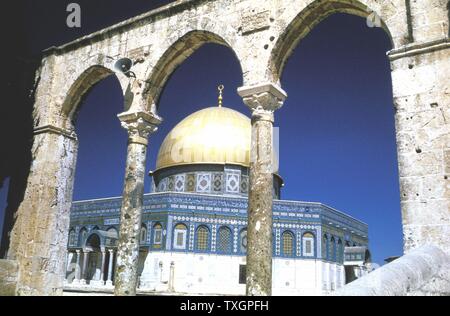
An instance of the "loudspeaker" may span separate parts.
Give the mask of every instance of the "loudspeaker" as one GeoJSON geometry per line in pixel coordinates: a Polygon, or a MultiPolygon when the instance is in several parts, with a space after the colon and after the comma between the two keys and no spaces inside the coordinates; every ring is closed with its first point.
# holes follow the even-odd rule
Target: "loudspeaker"
{"type": "Polygon", "coordinates": [[[118,60],[117,60],[114,65],[114,69],[116,72],[120,72],[124,74],[128,77],[135,75],[130,71],[133,65],[133,61],[131,59],[127,58],[122,58],[118,60]]]}

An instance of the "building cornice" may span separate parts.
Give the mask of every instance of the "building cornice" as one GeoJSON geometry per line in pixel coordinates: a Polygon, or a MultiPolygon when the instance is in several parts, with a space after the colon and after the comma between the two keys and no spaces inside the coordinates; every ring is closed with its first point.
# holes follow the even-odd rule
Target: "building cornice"
{"type": "Polygon", "coordinates": [[[129,19],[123,21],[95,32],[59,46],[53,46],[43,50],[43,56],[46,57],[53,54],[58,55],[78,48],[106,38],[127,28],[132,28],[137,24],[141,24],[145,21],[160,18],[166,16],[173,15],[174,13],[182,11],[189,7],[195,6],[207,1],[212,1],[210,0],[179,0],[173,3],[170,3],[129,19]]]}
{"type": "Polygon", "coordinates": [[[414,56],[433,52],[450,48],[450,42],[448,38],[422,43],[415,43],[409,44],[397,49],[390,50],[387,54],[390,61],[393,61],[402,58],[414,56]]]}

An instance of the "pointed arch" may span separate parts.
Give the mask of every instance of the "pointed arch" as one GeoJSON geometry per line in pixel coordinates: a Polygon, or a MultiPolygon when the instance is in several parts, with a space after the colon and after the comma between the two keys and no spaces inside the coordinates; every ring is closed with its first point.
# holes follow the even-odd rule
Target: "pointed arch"
{"type": "Polygon", "coordinates": [[[185,250],[186,249],[187,237],[188,232],[187,225],[183,223],[178,223],[174,226],[173,233],[173,249],[181,250],[185,250]]]}
{"type": "MultiPolygon", "coordinates": [[[[266,76],[270,81],[279,83],[284,67],[288,59],[301,40],[319,23],[331,15],[337,13],[345,13],[367,18],[369,15],[374,14],[374,11],[361,1],[347,0],[338,0],[322,1],[316,0],[307,6],[296,15],[285,28],[275,43],[274,48],[272,49],[266,76]]],[[[390,30],[383,19],[380,18],[381,27],[383,28],[389,37],[393,47],[394,47],[393,37],[390,30]]]]}
{"type": "Polygon", "coordinates": [[[292,231],[287,230],[282,233],[281,238],[281,251],[283,256],[287,257],[291,257],[295,255],[295,237],[292,231]]]}
{"type": "MultiPolygon", "coordinates": [[[[145,85],[144,94],[148,101],[146,105],[153,108],[154,111],[158,106],[159,99],[164,89],[166,83],[171,76],[180,65],[189,57],[202,46],[207,43],[211,43],[221,45],[231,49],[235,56],[240,66],[242,74],[242,66],[237,54],[233,48],[231,43],[215,33],[210,31],[200,30],[190,30],[181,37],[177,36],[172,43],[158,59],[155,63],[150,65],[146,75],[147,79],[145,85]]],[[[152,110],[151,108],[147,110],[152,110]]]]}
{"type": "Polygon", "coordinates": [[[220,253],[231,253],[232,249],[232,232],[230,228],[226,226],[221,226],[218,230],[218,234],[217,251],[220,253]]]}
{"type": "Polygon", "coordinates": [[[72,128],[75,124],[82,101],[93,87],[102,80],[111,75],[113,75],[118,80],[118,84],[120,85],[120,81],[111,69],[98,64],[96,65],[92,65],[88,67],[80,73],[76,73],[72,74],[66,84],[67,88],[67,91],[61,107],[61,116],[65,123],[65,128],[72,128]]]}
{"type": "Polygon", "coordinates": [[[204,252],[209,250],[210,248],[210,231],[208,227],[204,225],[200,225],[197,229],[196,231],[195,242],[195,247],[197,251],[200,251],[204,252]]]}
{"type": "Polygon", "coordinates": [[[313,257],[315,253],[315,235],[311,232],[304,232],[302,236],[302,242],[303,256],[306,257],[313,257]]]}

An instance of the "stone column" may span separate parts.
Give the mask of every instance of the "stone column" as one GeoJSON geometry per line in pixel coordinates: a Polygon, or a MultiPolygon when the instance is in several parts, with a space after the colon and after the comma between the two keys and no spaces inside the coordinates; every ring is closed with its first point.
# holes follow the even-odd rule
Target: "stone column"
{"type": "Polygon", "coordinates": [[[106,251],[107,250],[103,249],[101,251],[102,258],[101,262],[100,275],[100,276],[98,280],[101,284],[102,285],[104,285],[104,271],[105,265],[106,251]]]}
{"type": "Polygon", "coordinates": [[[169,284],[168,288],[169,292],[174,292],[175,290],[174,286],[175,276],[175,263],[173,260],[170,264],[169,282],[169,284]]]}
{"type": "Polygon", "coordinates": [[[107,286],[112,286],[112,273],[114,257],[114,251],[113,249],[109,249],[109,258],[108,271],[108,275],[107,280],[105,284],[107,286]]]}
{"type": "Polygon", "coordinates": [[[66,262],[65,267],[66,265],[65,272],[64,276],[65,275],[64,281],[66,284],[67,280],[67,272],[69,271],[71,272],[70,268],[71,262],[73,258],[73,252],[71,252],[67,251],[66,260],[66,262]]]}
{"type": "Polygon", "coordinates": [[[417,44],[412,44],[390,51],[388,55],[391,62],[397,145],[398,161],[400,184],[400,196],[405,253],[425,244],[434,244],[450,254],[449,234],[450,230],[450,188],[449,184],[450,166],[450,103],[449,84],[450,62],[450,44],[447,38],[439,41],[417,44]]]}
{"type": "Polygon", "coordinates": [[[273,133],[274,111],[280,107],[286,97],[286,93],[279,87],[271,83],[267,83],[258,86],[242,87],[238,89],[238,93],[242,97],[244,102],[252,111],[252,133],[250,165],[250,180],[248,204],[248,225],[247,236],[248,240],[247,253],[247,266],[246,295],[271,295],[272,285],[272,215],[274,159],[273,154],[273,133]]]}
{"type": "Polygon", "coordinates": [[[87,278],[87,268],[89,256],[89,252],[87,251],[83,251],[83,267],[81,272],[82,276],[82,278],[80,282],[82,284],[86,284],[87,278]]]}
{"type": "Polygon", "coordinates": [[[15,215],[16,220],[11,233],[11,240],[7,258],[18,261],[19,270],[16,295],[62,295],[65,272],[65,258],[68,241],[68,234],[77,151],[78,142],[74,132],[54,125],[37,126],[34,131],[32,154],[32,162],[23,199],[15,215]]]}
{"type": "Polygon", "coordinates": [[[76,259],[75,274],[75,278],[73,282],[73,283],[78,284],[80,283],[80,250],[76,250],[76,259]]]}
{"type": "Polygon", "coordinates": [[[126,112],[118,115],[122,125],[128,132],[128,148],[122,206],[121,211],[120,229],[118,245],[116,270],[115,279],[115,295],[136,295],[139,250],[139,242],[141,223],[141,216],[143,201],[145,170],[146,152],[149,134],[157,131],[157,126],[161,123],[161,119],[155,115],[145,112],[126,112]]]}

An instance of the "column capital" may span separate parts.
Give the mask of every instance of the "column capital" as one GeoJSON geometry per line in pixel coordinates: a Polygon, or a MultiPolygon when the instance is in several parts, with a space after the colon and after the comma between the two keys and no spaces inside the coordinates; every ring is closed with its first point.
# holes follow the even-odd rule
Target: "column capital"
{"type": "Polygon", "coordinates": [[[129,141],[133,143],[137,143],[145,145],[149,144],[148,143],[148,136],[153,133],[158,129],[158,125],[162,122],[162,118],[155,114],[148,112],[141,111],[131,112],[129,111],[118,114],[118,117],[121,122],[122,127],[128,131],[129,137],[129,141]]]}
{"type": "Polygon", "coordinates": [[[245,104],[251,109],[252,113],[252,117],[263,120],[273,121],[273,115],[274,111],[280,108],[283,104],[287,96],[286,92],[282,88],[275,84],[270,82],[260,84],[251,86],[245,86],[238,88],[238,94],[242,97],[245,104]]]}

